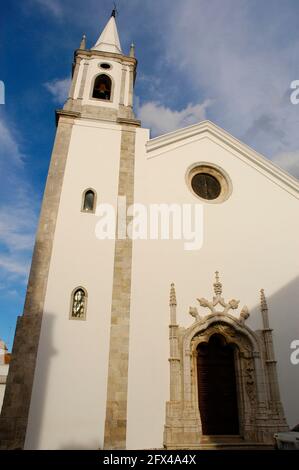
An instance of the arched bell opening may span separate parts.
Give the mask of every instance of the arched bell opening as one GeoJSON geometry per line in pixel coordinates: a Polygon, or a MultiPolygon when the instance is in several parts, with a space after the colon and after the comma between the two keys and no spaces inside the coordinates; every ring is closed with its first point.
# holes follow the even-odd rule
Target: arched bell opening
{"type": "Polygon", "coordinates": [[[111,100],[112,86],[112,81],[110,77],[106,74],[100,74],[95,78],[93,87],[92,98],[109,101],[111,100]]]}

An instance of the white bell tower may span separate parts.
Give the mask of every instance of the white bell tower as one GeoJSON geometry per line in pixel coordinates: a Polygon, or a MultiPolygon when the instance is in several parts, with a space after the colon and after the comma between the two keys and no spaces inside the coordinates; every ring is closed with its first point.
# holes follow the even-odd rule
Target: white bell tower
{"type": "Polygon", "coordinates": [[[129,56],[125,56],[122,52],[115,19],[115,9],[112,14],[102,33],[96,43],[90,50],[86,50],[86,37],[83,36],[79,50],[75,53],[75,62],[73,72],[73,78],[67,102],[63,110],[78,112],[82,112],[82,117],[86,116],[114,120],[118,118],[133,118],[133,90],[136,73],[137,62],[134,56],[134,44],[131,45],[129,56]]]}
{"type": "Polygon", "coordinates": [[[134,184],[135,140],[137,130],[140,126],[133,113],[133,90],[137,64],[132,44],[129,55],[124,55],[121,48],[113,10],[111,17],[96,43],[91,49],[87,49],[85,35],[75,55],[71,86],[66,104],[57,113],[57,130],[40,217],[23,315],[19,317],[13,350],[15,359],[12,364],[0,424],[3,438],[0,443],[0,448],[48,449],[77,447],[86,449],[113,448],[125,448],[126,437],[129,333],[132,244],[131,240],[99,240],[96,236],[96,208],[98,203],[108,203],[116,209],[119,196],[125,196],[128,206],[133,204],[134,184]],[[15,401],[11,407],[11,395],[15,401]]]}

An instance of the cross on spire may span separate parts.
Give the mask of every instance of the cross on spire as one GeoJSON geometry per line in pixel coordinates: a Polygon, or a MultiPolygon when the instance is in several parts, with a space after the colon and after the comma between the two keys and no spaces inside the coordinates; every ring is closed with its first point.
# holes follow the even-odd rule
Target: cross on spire
{"type": "Polygon", "coordinates": [[[111,14],[112,15],[110,16],[115,18],[118,14],[118,12],[115,1],[114,3],[114,7],[111,14]]]}
{"type": "Polygon", "coordinates": [[[118,34],[115,18],[117,12],[116,8],[114,8],[110,17],[105,27],[95,45],[92,49],[93,50],[122,54],[121,47],[118,34]]]}

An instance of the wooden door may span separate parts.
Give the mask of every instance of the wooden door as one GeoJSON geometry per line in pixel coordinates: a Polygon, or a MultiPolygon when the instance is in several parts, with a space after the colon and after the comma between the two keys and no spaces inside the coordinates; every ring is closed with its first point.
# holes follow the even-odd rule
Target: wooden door
{"type": "Polygon", "coordinates": [[[239,425],[237,399],[236,384],[234,349],[231,345],[225,345],[224,338],[220,335],[213,335],[210,339],[209,343],[203,343],[199,345],[197,350],[198,354],[197,364],[198,382],[198,396],[199,408],[201,417],[203,434],[208,435],[239,435],[239,425]]]}

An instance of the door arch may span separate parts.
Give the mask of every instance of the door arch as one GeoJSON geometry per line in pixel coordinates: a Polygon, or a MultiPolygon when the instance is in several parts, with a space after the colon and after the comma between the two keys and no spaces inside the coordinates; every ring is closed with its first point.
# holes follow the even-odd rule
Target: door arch
{"type": "Polygon", "coordinates": [[[202,433],[205,435],[240,435],[237,391],[236,375],[235,364],[235,352],[236,346],[233,344],[227,344],[224,337],[220,334],[214,334],[210,337],[208,342],[199,343],[197,347],[197,381],[198,403],[202,426],[202,433]]]}

